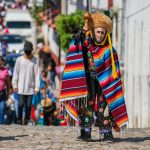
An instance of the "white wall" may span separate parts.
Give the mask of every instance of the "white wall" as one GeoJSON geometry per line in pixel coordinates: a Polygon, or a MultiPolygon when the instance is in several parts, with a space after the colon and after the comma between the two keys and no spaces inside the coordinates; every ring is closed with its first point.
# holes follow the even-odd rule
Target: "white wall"
{"type": "Polygon", "coordinates": [[[92,2],[92,7],[94,8],[107,10],[108,8],[108,0],[91,0],[92,2]]]}
{"type": "Polygon", "coordinates": [[[48,29],[48,25],[45,23],[44,22],[42,28],[44,36],[44,40],[45,42],[49,42],[51,50],[52,50],[58,58],[59,54],[59,47],[56,42],[54,38],[54,34],[55,36],[53,28],[49,27],[48,29]]]}
{"type": "Polygon", "coordinates": [[[116,20],[115,16],[113,19],[113,38],[112,36],[113,45],[116,49],[119,57],[120,59],[121,51],[121,42],[122,30],[121,32],[122,28],[121,30],[122,18],[122,0],[114,0],[113,3],[113,5],[116,12],[117,10],[118,14],[118,20],[116,20]],[[115,28],[118,28],[118,32],[117,34],[116,32],[117,29],[115,28]],[[118,37],[118,39],[116,39],[116,33],[117,35],[118,37]]]}
{"type": "MultiPolygon", "coordinates": [[[[74,12],[78,9],[77,8],[79,9],[86,10],[87,4],[87,0],[67,0],[67,14],[69,14],[74,12]],[[78,7],[77,4],[80,4],[78,7]]],[[[92,8],[101,9],[108,9],[108,0],[91,0],[92,8]]],[[[63,4],[64,6],[64,3],[63,4]]]]}
{"type": "Polygon", "coordinates": [[[68,0],[67,3],[67,14],[70,14],[76,11],[77,7],[76,2],[77,4],[77,0],[68,0]]]}
{"type": "Polygon", "coordinates": [[[49,30],[49,39],[50,47],[57,57],[59,56],[59,47],[56,42],[54,38],[55,34],[53,28],[50,27],[49,30]]]}
{"type": "Polygon", "coordinates": [[[129,117],[129,127],[136,127],[141,128],[150,127],[150,21],[149,17],[150,11],[150,1],[148,0],[135,0],[127,0],[126,6],[126,39],[125,66],[125,70],[126,90],[125,88],[129,117]]]}

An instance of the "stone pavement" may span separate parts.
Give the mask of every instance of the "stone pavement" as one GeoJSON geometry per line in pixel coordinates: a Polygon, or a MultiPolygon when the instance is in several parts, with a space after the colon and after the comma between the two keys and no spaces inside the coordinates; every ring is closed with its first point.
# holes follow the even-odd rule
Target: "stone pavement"
{"type": "Polygon", "coordinates": [[[93,142],[77,141],[76,138],[78,135],[76,127],[68,127],[40,126],[27,126],[11,125],[7,126],[5,125],[1,125],[0,128],[0,150],[27,150],[25,149],[34,150],[150,150],[150,129],[129,129],[121,134],[117,133],[114,133],[115,139],[115,143],[108,144],[103,142],[98,141],[98,137],[99,138],[97,129],[96,127],[94,131],[92,131],[92,137],[96,140],[93,142]]]}

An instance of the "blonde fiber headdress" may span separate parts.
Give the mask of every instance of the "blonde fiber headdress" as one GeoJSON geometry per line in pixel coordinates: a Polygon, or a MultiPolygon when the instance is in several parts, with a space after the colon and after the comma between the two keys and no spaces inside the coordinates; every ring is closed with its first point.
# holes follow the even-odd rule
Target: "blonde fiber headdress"
{"type": "Polygon", "coordinates": [[[89,21],[89,26],[91,31],[92,29],[100,27],[106,29],[107,33],[111,33],[112,31],[112,22],[110,18],[104,14],[99,12],[91,14],[91,19],[89,21]]]}

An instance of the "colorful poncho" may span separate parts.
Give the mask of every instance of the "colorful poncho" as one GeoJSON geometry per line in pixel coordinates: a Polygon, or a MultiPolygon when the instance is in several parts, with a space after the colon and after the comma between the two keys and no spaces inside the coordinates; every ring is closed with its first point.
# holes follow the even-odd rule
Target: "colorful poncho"
{"type": "MultiPolygon", "coordinates": [[[[113,115],[115,123],[120,127],[125,124],[128,120],[128,118],[124,97],[124,93],[122,87],[122,83],[120,74],[119,63],[116,51],[113,48],[113,54],[116,67],[118,76],[118,78],[114,79],[112,75],[112,63],[110,50],[109,45],[108,45],[100,47],[98,46],[89,46],[86,48],[92,50],[96,72],[97,78],[104,94],[106,98],[106,100],[109,105],[112,116],[113,115]]],[[[75,104],[75,99],[86,97],[88,93],[86,80],[85,71],[82,52],[82,47],[79,41],[78,50],[77,52],[76,48],[76,45],[74,45],[75,40],[72,40],[71,46],[70,46],[67,57],[67,62],[64,71],[64,75],[63,75],[61,92],[60,97],[60,101],[65,101],[66,107],[67,110],[72,117],[76,120],[77,120],[78,116],[78,111],[75,104]]]]}
{"type": "Polygon", "coordinates": [[[75,40],[72,40],[71,45],[69,49],[69,51],[67,55],[67,59],[66,64],[64,71],[62,82],[61,92],[60,99],[62,101],[63,101],[80,98],[81,97],[86,97],[88,92],[87,91],[87,86],[85,72],[82,53],[82,48],[81,44],[77,46],[79,47],[78,52],[76,49],[76,45],[74,45],[75,40]]]}

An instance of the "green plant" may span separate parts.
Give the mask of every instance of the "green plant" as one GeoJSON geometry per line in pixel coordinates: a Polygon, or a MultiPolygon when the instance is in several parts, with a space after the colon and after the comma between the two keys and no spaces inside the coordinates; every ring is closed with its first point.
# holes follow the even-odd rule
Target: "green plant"
{"type": "Polygon", "coordinates": [[[33,17],[36,21],[37,24],[41,26],[43,22],[41,16],[40,18],[39,14],[43,9],[43,7],[41,7],[34,5],[33,10],[32,8],[31,13],[33,17]]]}
{"type": "Polygon", "coordinates": [[[84,20],[83,13],[82,11],[78,11],[69,15],[62,15],[62,14],[58,16],[57,17],[55,20],[56,27],[57,29],[58,34],[59,32],[60,38],[60,44],[61,48],[66,52],[69,47],[73,34],[77,32],[82,28],[84,24],[84,20]]]}

